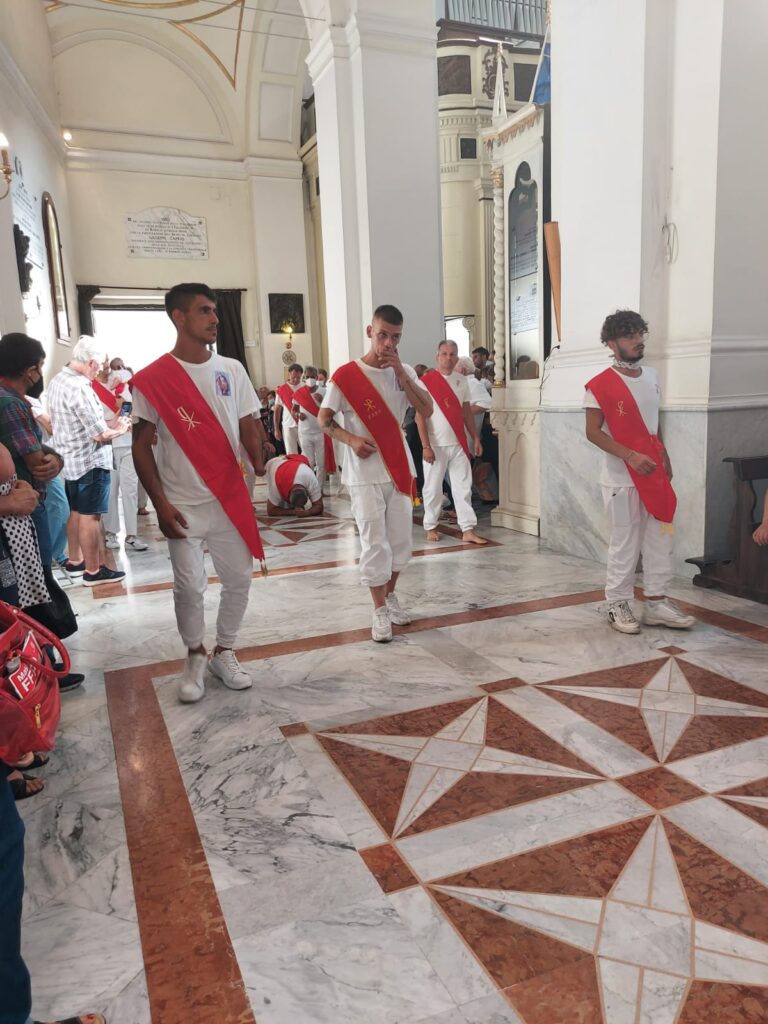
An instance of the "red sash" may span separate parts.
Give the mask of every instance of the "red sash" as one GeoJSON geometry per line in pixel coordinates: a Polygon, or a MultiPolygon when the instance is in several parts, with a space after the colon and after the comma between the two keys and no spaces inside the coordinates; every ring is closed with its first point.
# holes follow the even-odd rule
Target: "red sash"
{"type": "Polygon", "coordinates": [[[93,389],[102,404],[112,416],[116,416],[119,412],[122,404],[115,394],[95,378],[91,383],[93,389]]]}
{"type": "Polygon", "coordinates": [[[276,394],[279,398],[284,408],[286,409],[296,422],[298,422],[297,416],[293,411],[292,407],[295,397],[295,393],[288,383],[284,383],[276,389],[276,394]]]}
{"type": "Polygon", "coordinates": [[[284,456],[284,460],[281,465],[277,468],[274,479],[275,485],[283,500],[288,501],[298,470],[301,465],[305,465],[309,467],[309,460],[303,455],[294,454],[284,456]]]}
{"type": "MultiPolygon", "coordinates": [[[[293,394],[293,401],[298,404],[310,415],[316,418],[320,408],[308,386],[304,385],[296,390],[293,394]]],[[[330,474],[336,472],[336,466],[335,457],[332,440],[328,434],[324,434],[325,471],[330,474]]]]}
{"type": "Polygon", "coordinates": [[[265,557],[253,508],[240,465],[227,435],[202,394],[186,372],[172,355],[166,354],[135,375],[133,384],[155,408],[169,431],[213,495],[219,502],[255,558],[259,560],[265,570],[265,557]]]}
{"type": "Polygon", "coordinates": [[[597,400],[613,439],[631,449],[652,458],[658,467],[648,475],[640,475],[627,464],[627,469],[645,507],[651,515],[662,522],[672,523],[677,503],[675,493],[663,467],[663,447],[657,436],[650,434],[633,395],[620,374],[609,368],[588,382],[586,386],[597,400]]]}
{"type": "Polygon", "coordinates": [[[445,376],[437,370],[430,370],[422,376],[421,381],[433,398],[437,407],[444,414],[455,434],[458,442],[462,447],[467,457],[471,462],[471,455],[468,446],[462,405],[445,376]]]}
{"type": "Polygon", "coordinates": [[[332,379],[366,428],[376,445],[386,468],[397,490],[411,497],[415,495],[415,481],[407,458],[402,428],[377,389],[357,363],[352,361],[335,370],[332,379]]]}

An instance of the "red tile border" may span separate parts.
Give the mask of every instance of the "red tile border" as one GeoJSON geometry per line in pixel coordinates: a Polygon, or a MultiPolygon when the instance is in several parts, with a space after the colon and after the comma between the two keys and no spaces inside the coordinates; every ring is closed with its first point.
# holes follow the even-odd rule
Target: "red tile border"
{"type": "Polygon", "coordinates": [[[287,738],[292,736],[303,735],[310,732],[309,727],[304,723],[294,723],[281,726],[279,728],[282,734],[287,738]]]}
{"type": "Polygon", "coordinates": [[[416,886],[419,882],[399,853],[391,844],[387,843],[367,848],[359,851],[361,857],[385,893],[392,893],[416,886]]]}
{"type": "Polygon", "coordinates": [[[671,645],[659,648],[659,650],[671,656],[687,653],[685,649],[679,647],[677,646],[671,645]]]}
{"type": "MultiPolygon", "coordinates": [[[[152,681],[152,666],[105,673],[106,694],[114,745],[152,1020],[154,1024],[207,1024],[215,1019],[240,1024],[256,1024],[179,768],[152,681]]],[[[181,661],[165,664],[166,671],[181,668],[181,661]]]]}

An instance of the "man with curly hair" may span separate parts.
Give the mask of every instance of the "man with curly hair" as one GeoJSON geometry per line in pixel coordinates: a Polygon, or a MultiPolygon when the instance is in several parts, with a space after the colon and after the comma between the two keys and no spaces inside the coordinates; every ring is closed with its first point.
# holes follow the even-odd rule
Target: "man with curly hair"
{"type": "Polygon", "coordinates": [[[672,577],[672,523],[677,501],[671,485],[672,471],[669,457],[663,445],[659,420],[661,393],[656,370],[641,366],[648,326],[639,313],[621,309],[606,318],[601,331],[601,341],[613,354],[613,365],[587,382],[583,405],[586,410],[586,436],[605,453],[600,481],[610,529],[606,590],[609,625],[621,633],[638,634],[641,628],[632,608],[636,565],[642,552],[644,599],[643,623],[685,630],[694,624],[694,618],[683,613],[666,596],[672,577]]]}

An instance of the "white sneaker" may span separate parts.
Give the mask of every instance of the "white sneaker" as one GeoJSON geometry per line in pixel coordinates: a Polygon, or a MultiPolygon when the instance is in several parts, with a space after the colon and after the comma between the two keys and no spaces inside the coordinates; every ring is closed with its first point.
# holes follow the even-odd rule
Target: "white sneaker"
{"type": "Polygon", "coordinates": [[[119,549],[120,544],[115,533],[106,533],[106,540],[105,544],[106,548],[111,549],[119,549]]]}
{"type": "Polygon", "coordinates": [[[193,703],[199,701],[204,696],[205,690],[204,676],[207,659],[204,653],[188,653],[185,666],[179,681],[178,692],[179,700],[184,703],[193,703]]]}
{"type": "Polygon", "coordinates": [[[375,608],[373,613],[371,638],[376,642],[383,643],[392,641],[392,633],[391,622],[388,608],[386,607],[375,608]]]}
{"type": "Polygon", "coordinates": [[[135,551],[144,551],[148,550],[148,544],[133,535],[126,537],[125,545],[135,551]]]}
{"type": "Polygon", "coordinates": [[[617,631],[627,634],[635,634],[640,633],[640,625],[627,601],[622,601],[611,603],[608,608],[608,618],[610,626],[617,631]]]}
{"type": "Polygon", "coordinates": [[[667,598],[657,601],[646,601],[644,607],[643,620],[646,625],[664,626],[676,629],[690,629],[695,623],[695,617],[685,614],[667,598]]]}
{"type": "Polygon", "coordinates": [[[398,599],[395,593],[391,593],[386,596],[386,604],[389,617],[390,623],[400,625],[406,625],[410,624],[412,620],[410,614],[400,606],[398,599]]]}
{"type": "Polygon", "coordinates": [[[241,666],[233,650],[229,649],[223,649],[216,654],[212,654],[209,661],[210,672],[219,679],[229,688],[235,690],[244,690],[252,687],[253,683],[252,677],[241,666]]]}

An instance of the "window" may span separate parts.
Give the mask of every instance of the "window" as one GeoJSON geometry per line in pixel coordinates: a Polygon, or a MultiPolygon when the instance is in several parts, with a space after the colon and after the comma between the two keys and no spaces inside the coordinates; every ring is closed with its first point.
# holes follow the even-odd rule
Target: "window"
{"type": "Polygon", "coordinates": [[[515,101],[519,101],[527,103],[531,100],[531,94],[536,73],[537,65],[514,62],[514,95],[515,101]]]}
{"type": "Polygon", "coordinates": [[[474,138],[460,138],[460,159],[474,160],[477,159],[477,140],[474,138]]]}
{"type": "Polygon", "coordinates": [[[45,192],[42,197],[42,206],[43,224],[54,322],[57,337],[62,341],[69,342],[71,333],[69,321],[59,228],[53,200],[49,193],[45,192]]]}

